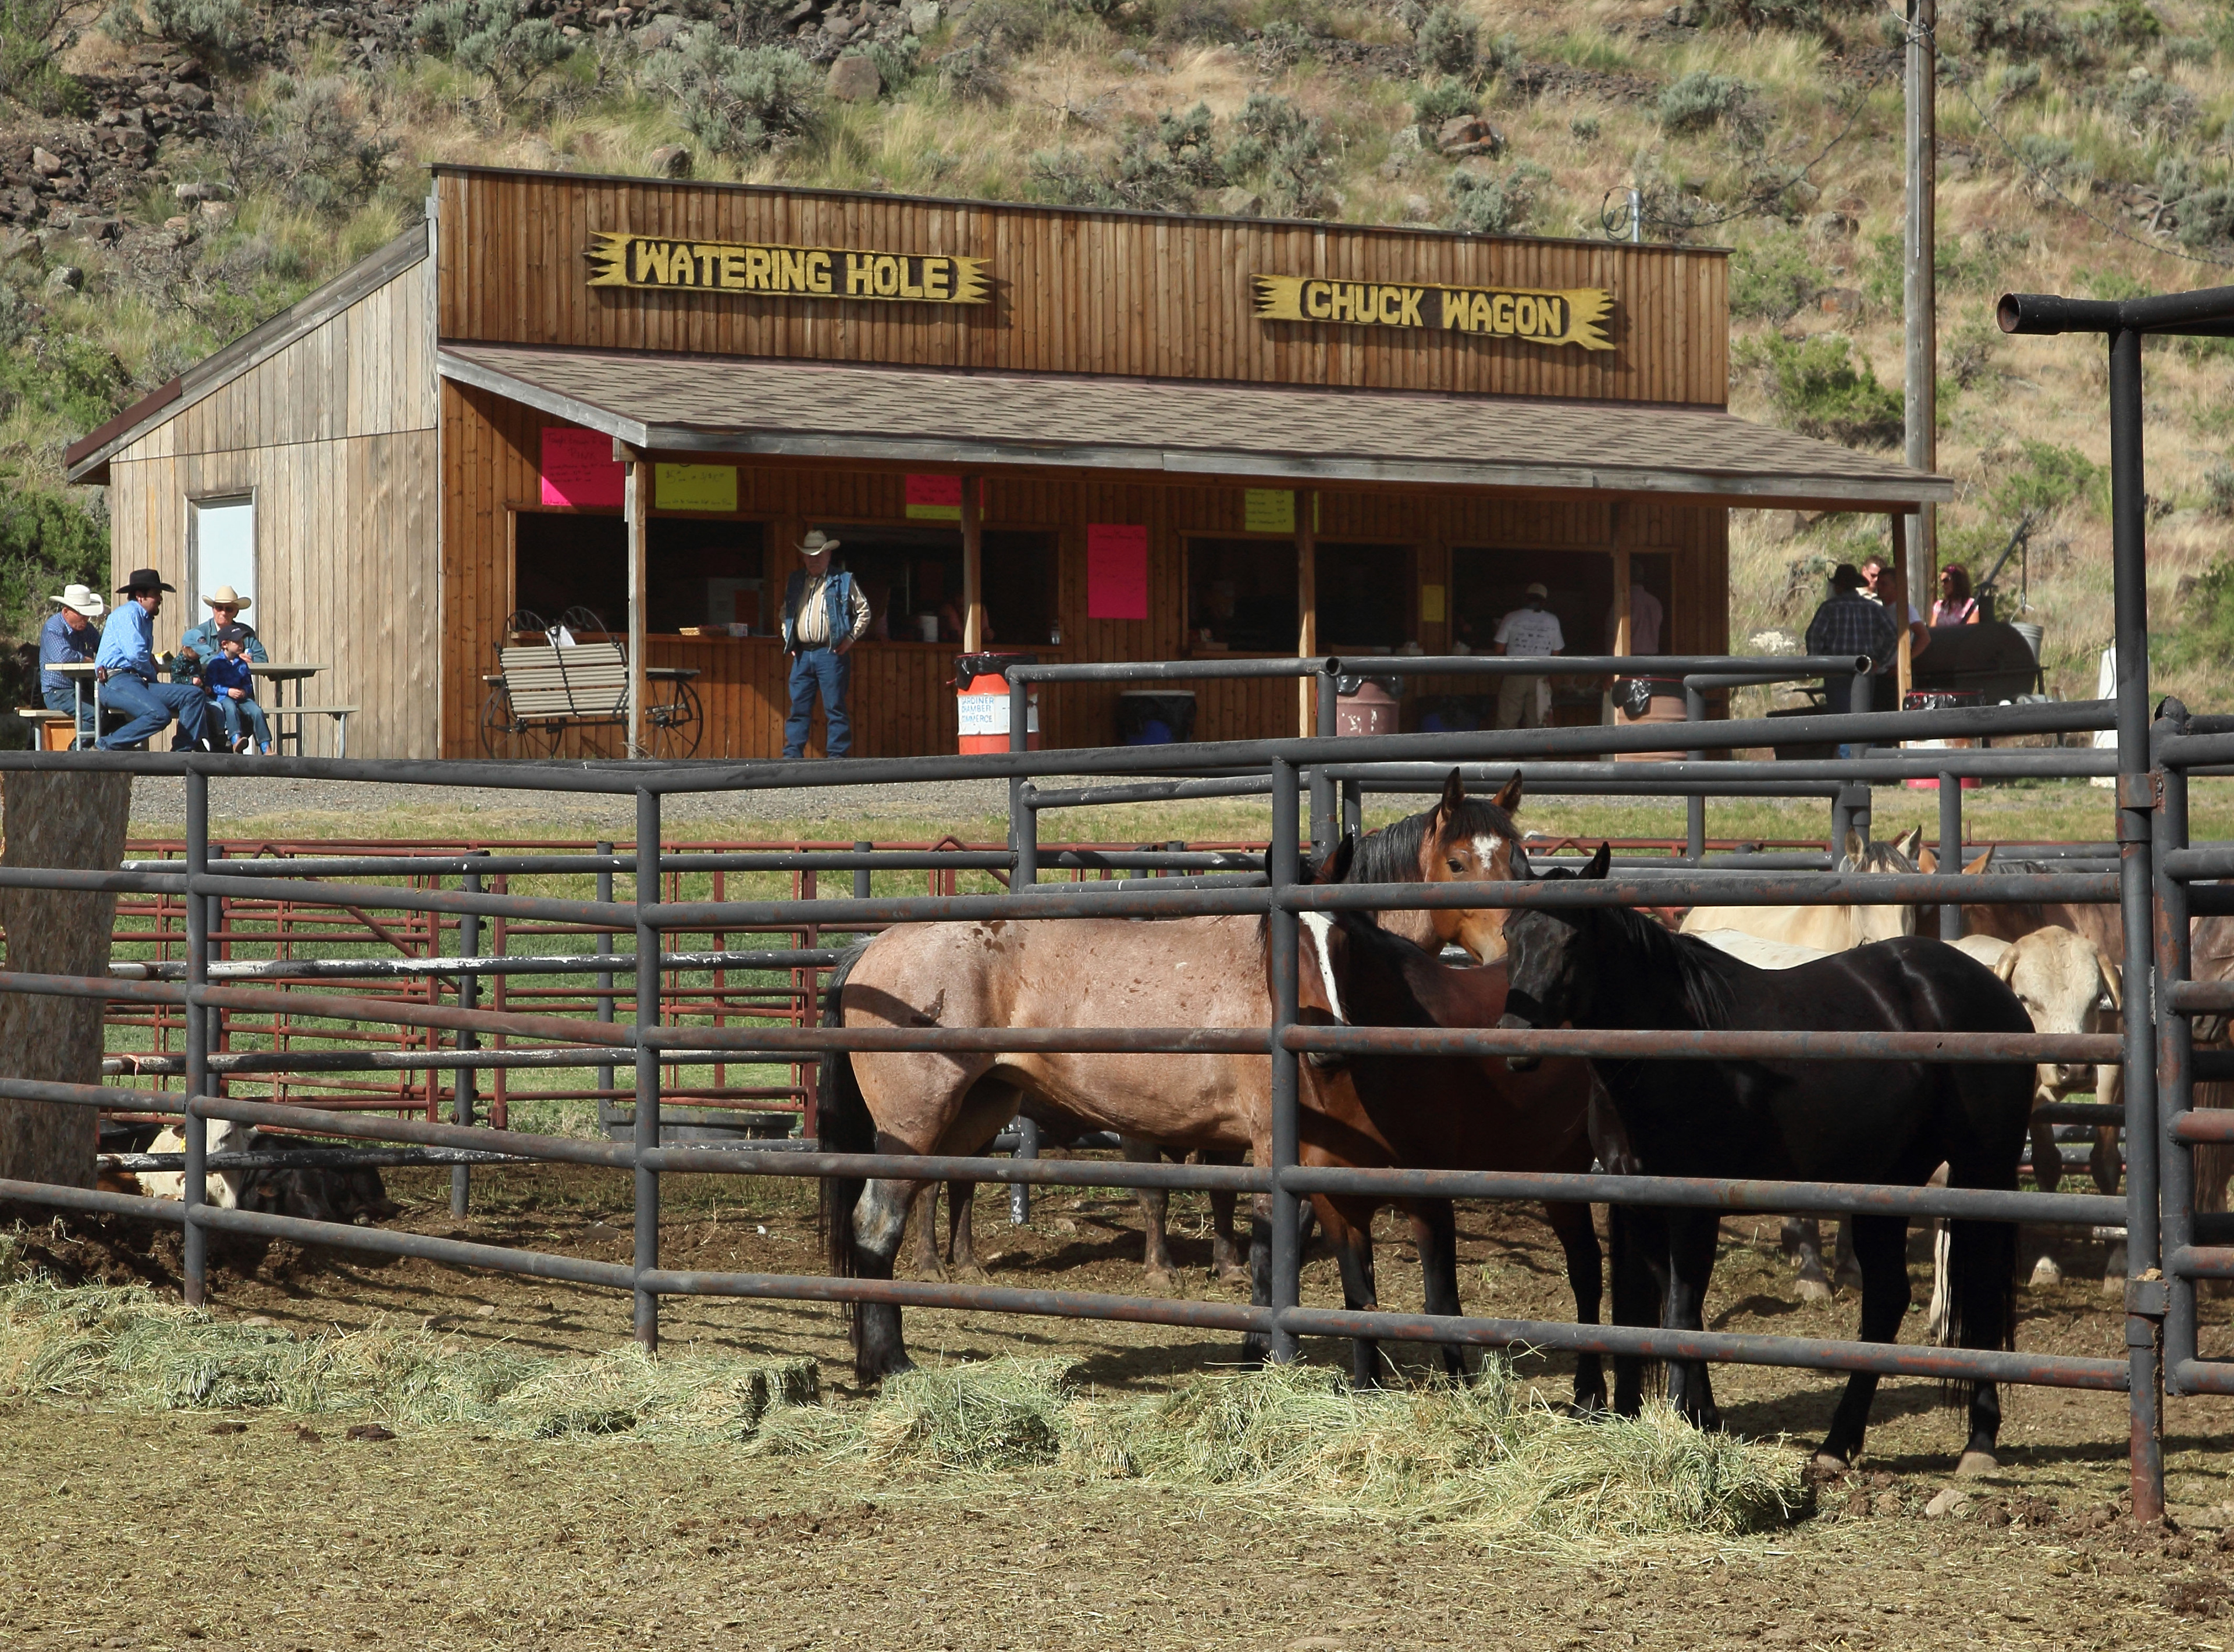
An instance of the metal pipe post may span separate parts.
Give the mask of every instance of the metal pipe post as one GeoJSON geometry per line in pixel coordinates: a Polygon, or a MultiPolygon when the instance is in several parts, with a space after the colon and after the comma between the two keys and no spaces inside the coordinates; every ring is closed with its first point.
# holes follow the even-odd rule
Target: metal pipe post
{"type": "MultiPolygon", "coordinates": [[[[198,762],[188,762],[186,775],[187,886],[185,899],[186,924],[186,1088],[190,1099],[209,1094],[210,1010],[195,1002],[199,989],[207,983],[211,898],[196,891],[195,880],[207,873],[209,864],[207,774],[198,762]]],[[[206,1231],[196,1219],[206,1193],[207,1123],[189,1111],[184,1121],[184,1164],[183,1298],[188,1307],[200,1307],[206,1300],[206,1231]]]]}
{"type": "MultiPolygon", "coordinates": [[[[872,898],[872,868],[865,863],[853,870],[852,890],[854,898],[867,899],[872,898]]],[[[857,840],[853,847],[865,855],[873,851],[873,842],[867,840],[857,840]]]]}
{"type": "Polygon", "coordinates": [[[2151,978],[2152,963],[2152,851],[2156,811],[2150,743],[2141,332],[2122,327],[2109,335],[2118,780],[2117,818],[2124,944],[2127,1225],[2126,1342],[2129,1352],[2132,1431],[2130,1461],[2133,1519],[2146,1525],[2163,1518],[2162,1349],[2164,1312],[2156,1146],[2159,1126],[2154,1066],[2156,1039],[2151,978]]]}
{"type": "MultiPolygon", "coordinates": [[[[609,1137],[614,1112],[610,1094],[615,1087],[615,1067],[610,1061],[596,1068],[600,1094],[596,1105],[600,1136],[609,1137]]],[[[611,863],[615,846],[608,840],[596,844],[596,852],[602,862],[595,878],[598,903],[610,905],[614,897],[614,878],[611,863]]],[[[608,1025],[615,1022],[614,974],[609,968],[598,974],[598,994],[595,1019],[608,1025]]],[[[600,930],[596,936],[595,950],[600,957],[610,958],[613,952],[612,932],[600,930]]]]}
{"type": "MultiPolygon", "coordinates": [[[[635,1106],[633,1140],[638,1156],[656,1149],[660,1144],[659,1052],[641,1035],[660,1022],[659,932],[653,919],[659,896],[661,794],[647,788],[637,792],[634,889],[637,914],[637,983],[635,1023],[639,1041],[635,1055],[635,1106]]],[[[657,1172],[639,1162],[634,1172],[634,1266],[640,1276],[659,1267],[660,1180],[657,1172]]],[[[634,1337],[649,1352],[657,1351],[659,1298],[639,1285],[634,1290],[634,1337]]]]}
{"type": "MultiPolygon", "coordinates": [[[[476,1074],[474,1068],[461,1065],[454,1076],[453,1122],[462,1128],[474,1124],[476,1074]]],[[[462,1218],[468,1214],[470,1197],[470,1167],[461,1164],[453,1167],[450,1194],[452,1217],[462,1218]]],[[[469,911],[461,917],[458,934],[461,957],[480,957],[480,917],[469,911]]],[[[460,975],[457,983],[458,1007],[469,1012],[477,1008],[479,976],[469,972],[460,975]]],[[[463,1027],[456,1034],[456,1048],[462,1052],[479,1048],[479,1033],[463,1027]]],[[[470,870],[462,876],[462,885],[467,893],[480,893],[483,881],[480,872],[470,870]]],[[[600,997],[601,1019],[611,1018],[610,996],[600,997]]],[[[611,976],[601,977],[603,983],[610,986],[611,976]]],[[[604,937],[610,951],[610,936],[604,937]]]]}
{"type": "MultiPolygon", "coordinates": [[[[1942,872],[1960,872],[1963,852],[1962,780],[1956,774],[1943,771],[1938,778],[1939,831],[1937,853],[1942,872]]],[[[1963,911],[1960,903],[1943,903],[1939,908],[1939,939],[1950,944],[1963,937],[1963,911]]]]}
{"type": "MultiPolygon", "coordinates": [[[[1335,784],[1323,766],[1312,766],[1310,780],[1311,853],[1315,863],[1323,860],[1338,841],[1339,826],[1336,816],[1335,784]]],[[[1335,738],[1338,727],[1338,676],[1334,668],[1337,661],[1323,660],[1316,676],[1316,734],[1322,738],[1335,738]]]]}
{"type": "MultiPolygon", "coordinates": [[[[1686,857],[1694,866],[1702,864],[1705,852],[1706,827],[1706,799],[1704,793],[1695,793],[1686,798],[1687,837],[1686,857]]],[[[1686,722],[1695,723],[1706,722],[1706,706],[1704,690],[1686,681],[1684,686],[1686,722]]],[[[1707,754],[1701,748],[1686,752],[1688,761],[1703,761],[1707,754]]]]}
{"type": "MultiPolygon", "coordinates": [[[[1042,1130],[1035,1120],[1020,1114],[1011,1123],[1016,1136],[1016,1143],[1011,1152],[1012,1160],[1025,1162],[1035,1161],[1039,1157],[1042,1130]]],[[[1012,1225],[1022,1226],[1030,1219],[1030,1188],[1029,1184],[1019,1182],[1011,1185],[1009,1192],[1009,1218],[1012,1225]]]]}
{"type": "Polygon", "coordinates": [[[1341,830],[1344,835],[1360,835],[1362,832],[1362,781],[1353,779],[1342,781],[1341,790],[1341,830]]]}
{"type": "Polygon", "coordinates": [[[1028,886],[1036,883],[1039,862],[1037,786],[1029,780],[1019,780],[1011,794],[1011,826],[1015,860],[1010,874],[1011,886],[1028,886]]]}
{"type": "MultiPolygon", "coordinates": [[[[2162,1250],[2168,1259],[2195,1244],[2193,1149],[2174,1130],[2179,1117],[2192,1107],[2192,1023],[2186,1015],[2165,1011],[2159,1014],[2157,1030],[2159,1129],[2159,1141],[2162,1250]]],[[[2155,895],[2153,947],[2160,998],[2169,1004],[2173,989],[2192,976],[2189,904],[2185,883],[2164,871],[2168,855],[2185,847],[2188,833],[2188,777],[2183,769],[2159,769],[2161,791],[2155,824],[2155,895]]],[[[2164,1345],[2165,1370],[2176,1374],[2198,1356],[2195,1281],[2167,1272],[2164,1345]]],[[[2178,733],[2185,722],[2185,707],[2168,700],[2157,729],[2165,734],[2178,733]]],[[[2129,989],[2126,998],[2130,1010],[2134,996],[2129,989]]]]}
{"type": "MultiPolygon", "coordinates": [[[[1299,1056],[1285,1048],[1284,1033],[1297,1020],[1298,914],[1283,908],[1278,895],[1298,880],[1297,826],[1300,799],[1297,767],[1282,759],[1271,763],[1273,807],[1268,868],[1274,898],[1268,918],[1271,997],[1271,1169],[1276,1176],[1296,1166],[1299,1154],[1299,1056]]],[[[1276,1185],[1271,1196],[1271,1305],[1276,1311],[1299,1306],[1300,1244],[1299,1198],[1276,1185]]],[[[1299,1341],[1292,1332],[1277,1329],[1271,1336],[1271,1355],[1275,1363],[1290,1363],[1300,1356],[1299,1341]]]]}

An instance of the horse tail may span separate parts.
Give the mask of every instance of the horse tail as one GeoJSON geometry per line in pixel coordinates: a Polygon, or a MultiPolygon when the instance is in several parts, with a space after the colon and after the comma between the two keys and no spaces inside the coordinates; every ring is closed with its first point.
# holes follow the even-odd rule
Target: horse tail
{"type": "MultiPolygon", "coordinates": [[[[1955,1347],[2005,1350],[2015,1348],[2015,1281],[2017,1231],[2014,1223],[1956,1219],[1946,1224],[1947,1314],[1943,1344],[1955,1347]]],[[[1944,1384],[1944,1398],[1950,1405],[1968,1405],[1976,1384],[1964,1380],[1944,1384]]]]}
{"type": "MultiPolygon", "coordinates": [[[[877,1132],[847,1051],[826,1049],[819,1059],[817,1079],[817,1132],[819,1150],[826,1152],[872,1152],[877,1132]]],[[[866,1183],[859,1176],[835,1176],[821,1179],[818,1218],[831,1276],[854,1277],[858,1272],[853,1215],[866,1183]]],[[[843,1024],[841,990],[873,937],[867,937],[845,950],[832,970],[823,994],[821,1026],[836,1028],[843,1024]]]]}

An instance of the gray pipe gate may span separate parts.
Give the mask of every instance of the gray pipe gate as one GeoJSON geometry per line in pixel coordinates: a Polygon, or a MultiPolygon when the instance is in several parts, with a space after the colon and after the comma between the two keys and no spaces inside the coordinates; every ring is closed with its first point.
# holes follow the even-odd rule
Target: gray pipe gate
{"type": "MultiPolygon", "coordinates": [[[[189,934],[183,981],[0,974],[0,989],[186,1006],[185,1093],[0,1079],[0,1095],[184,1116],[186,1198],[179,1204],[53,1185],[0,1181],[0,1198],[183,1226],[186,1299],[204,1299],[208,1233],[229,1231],[571,1281],[632,1292],[637,1338],[656,1347],[662,1295],[864,1302],[1120,1320],[1266,1334],[1284,1361],[1306,1334],[1536,1348],[2095,1388],[2128,1393],[2134,1518],[2163,1515],[2162,1394],[2234,1393],[2234,1363],[2197,1350],[2193,1280],[2234,1276],[2234,1222],[2194,1211],[2192,1147],[2234,1141],[2234,1113],[2192,1110],[2195,1081],[2234,1077],[2234,1057],[2192,1051],[2191,1016],[2234,1009],[2234,985],[2190,979],[2188,918],[2234,911],[2234,848],[2188,845],[2188,777],[2234,764],[2234,719],[2193,717],[2172,702],[2152,729],[2148,702],[2139,369],[2143,333],[2234,333],[2234,289],[2121,303],[2005,297],[2006,332],[2100,331],[2109,339],[2118,679],[2115,702],[1341,740],[1326,737],[1336,661],[1181,662],[1115,669],[1138,677],[1303,673],[1320,676],[1321,738],[983,756],[744,763],[360,761],[109,754],[0,753],[0,770],[58,768],[186,776],[184,872],[0,869],[0,885],[185,896],[189,934]],[[2116,898],[2124,914],[2126,1014],[2123,1037],[1393,1029],[1297,1025],[1297,924],[1304,911],[1689,904],[1976,904],[2116,898]],[[2126,1358],[2109,1359],[1630,1327],[1305,1309],[1298,1303],[1297,1202],[1312,1192],[1643,1204],[1746,1211],[1869,1212],[2126,1227],[2126,1358]],[[2068,1061],[2124,1066],[2127,1184],[2123,1198],[1887,1186],[1297,1166],[1297,1058],[1307,1051],[1626,1055],[1647,1037],[1656,1057],[2068,1061]],[[1519,768],[1538,789],[1603,794],[1826,796],[1846,819],[1868,781],[1937,777],[1943,852],[1961,846],[1959,778],[2116,774],[2116,870],[1898,876],[1840,874],[1752,855],[1708,861],[1696,828],[1684,859],[1584,884],[1301,885],[1297,828],[1307,787],[1313,839],[1327,843],[1366,789],[1428,790],[1453,764],[1499,780],[1519,768]],[[806,1143],[713,1148],[660,1146],[660,1065],[692,1051],[803,1055],[829,1050],[1029,1049],[1269,1053],[1273,1072],[1272,1164],[1243,1167],[820,1153],[806,1143]],[[669,935],[977,918],[1192,916],[1262,912],[1271,927],[1272,1023],[1264,1029],[663,1027],[661,971],[696,955],[663,950],[669,935]],[[1265,1307],[1048,1290],[662,1268],[658,1230],[661,1176],[685,1172],[1230,1190],[1272,1198],[1273,1300],[1265,1307]],[[337,1018],[455,1032],[456,1123],[441,1125],[238,1100],[213,1093],[215,1010],[304,1007],[305,996],[223,983],[208,955],[216,907],[283,893],[292,899],[461,915],[465,952],[480,917],[548,918],[604,931],[582,973],[635,976],[634,1022],[494,1012],[335,994],[317,1002],[337,1018]],[[629,1264],[212,1207],[203,1197],[209,1119],[376,1142],[632,1171],[636,1254],[629,1264]],[[857,873],[854,897],[801,901],[661,901],[659,878],[715,859],[661,849],[662,799],[678,793],[977,778],[1011,783],[1010,891],[993,895],[874,898],[865,872],[896,862],[872,851],[764,858],[857,873]],[[489,894],[478,886],[493,862],[380,858],[377,872],[456,879],[456,890],[325,881],[375,874],[365,861],[211,865],[210,785],[246,775],[633,795],[637,852],[536,858],[536,869],[595,875],[598,899],[489,894]],[[1263,866],[1221,875],[1200,856],[1111,856],[1107,864],[1182,874],[1112,885],[1036,887],[1038,812],[1091,803],[1267,793],[1275,826],[1263,866]],[[585,1067],[634,1061],[633,1140],[598,1141],[474,1127],[471,1074],[518,1052],[478,1050],[481,1034],[525,1036],[585,1067]],[[2115,726],[2117,751],[1936,749],[1800,764],[1703,763],[1698,754],[1786,741],[1845,744],[2088,732],[2115,726]],[[1641,774],[1609,753],[1689,754],[1641,774]],[[1052,774],[1116,782],[1040,790],[1052,774]],[[613,876],[631,877],[633,899],[615,898],[613,876]],[[632,932],[632,958],[604,937],[632,932]]],[[[1784,675],[1827,663],[1712,657],[1560,661],[1561,669],[1784,675]]],[[[1541,661],[1374,659],[1371,671],[1541,671],[1541,661]]],[[[1021,735],[1025,685],[1114,669],[1035,666],[1011,675],[1011,728],[1021,735]]],[[[466,983],[494,961],[449,960],[466,983]]]]}

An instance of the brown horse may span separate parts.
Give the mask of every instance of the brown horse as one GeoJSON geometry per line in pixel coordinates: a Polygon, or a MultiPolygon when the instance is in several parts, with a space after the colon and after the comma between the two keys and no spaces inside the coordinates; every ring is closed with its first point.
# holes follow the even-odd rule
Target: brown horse
{"type": "MultiPolygon", "coordinates": [[[[1586,1173],[1594,1160],[1589,1127],[1593,1080],[1587,1061],[1554,1057],[1522,1074],[1496,1058],[1351,1055],[1307,1058],[1303,1063],[1300,1162],[1303,1165],[1586,1173]]],[[[1450,967],[1414,943],[1377,927],[1360,913],[1305,914],[1299,936],[1299,1018],[1308,1022],[1383,1027],[1494,1028],[1506,1006],[1505,965],[1450,967]]],[[[1337,1257],[1349,1309],[1377,1308],[1370,1224],[1376,1208],[1392,1201],[1407,1208],[1419,1236],[1427,1314],[1459,1314],[1454,1227],[1450,1202],[1315,1193],[1311,1200],[1337,1257]]],[[[1603,1281],[1600,1250],[1588,1203],[1550,1203],[1544,1209],[1563,1247],[1579,1322],[1598,1323],[1603,1281]]],[[[1607,1399],[1598,1355],[1578,1356],[1573,1399],[1579,1411],[1603,1409],[1607,1399]]],[[[1381,1361],[1377,1344],[1362,1338],[1354,1343],[1353,1380],[1362,1386],[1377,1381],[1381,1361]]],[[[1345,846],[1323,870],[1323,881],[1339,881],[1345,846]]],[[[1444,1363],[1454,1375],[1463,1370],[1458,1348],[1446,1344],[1444,1363]]]]}
{"type": "MultiPolygon", "coordinates": [[[[1264,1028],[1271,1019],[1257,917],[1168,919],[1012,920],[895,926],[855,950],[832,974],[825,1022],[850,1027],[1148,1027],[1264,1028]]],[[[985,1053],[829,1055],[822,1064],[819,1133],[829,1151],[973,1155],[1020,1112],[1060,1134],[1101,1128],[1172,1151],[1254,1152],[1258,1163],[1270,1162],[1270,1059],[1264,1055],[985,1053]]],[[[1442,801],[1421,818],[1405,881],[1511,876],[1517,833],[1508,810],[1519,800],[1517,778],[1492,801],[1467,799],[1454,771],[1442,801]]],[[[826,1183],[826,1231],[833,1272],[889,1278],[919,1181],[876,1179],[826,1183]]],[[[857,1368],[865,1381],[907,1366],[898,1308],[865,1304],[852,1316],[857,1368]]],[[[1455,911],[1436,915],[1453,932],[1489,944],[1484,928],[1455,911]]]]}

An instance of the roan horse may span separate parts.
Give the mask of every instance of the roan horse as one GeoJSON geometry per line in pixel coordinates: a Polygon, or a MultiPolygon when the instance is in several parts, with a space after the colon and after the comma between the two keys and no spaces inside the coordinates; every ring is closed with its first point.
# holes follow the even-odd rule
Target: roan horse
{"type": "MultiPolygon", "coordinates": [[[[830,976],[825,1024],[859,1027],[1149,1027],[1263,1028],[1270,1022],[1260,920],[1256,916],[1157,920],[1000,920],[893,927],[847,955],[830,976]]],[[[974,1155],[1020,1111],[1061,1133],[1101,1128],[1173,1151],[1251,1152],[1270,1161],[1270,1058],[1259,1055],[984,1053],[831,1055],[821,1064],[818,1132],[826,1151],[974,1155]]],[[[1422,817],[1408,880],[1456,881],[1510,876],[1517,833],[1507,808],[1519,800],[1517,779],[1490,801],[1466,798],[1454,774],[1441,801],[1422,817]]],[[[825,1184],[825,1231],[833,1273],[889,1279],[918,1181],[835,1179],[825,1184]]],[[[908,1366],[897,1307],[864,1303],[852,1316],[857,1371],[866,1381],[908,1366]]],[[[1453,911],[1436,917],[1454,935],[1466,932],[1469,915],[1453,911]]]]}
{"type": "MultiPolygon", "coordinates": [[[[1951,1186],[2012,1190],[2033,1098],[2030,1064],[1671,1059],[1593,1061],[1623,1134],[1623,1152],[1640,1174],[1924,1185],[1944,1160],[1951,1186]]],[[[1621,908],[1520,911],[1506,925],[1511,986],[1503,1025],[1517,1028],[1744,1028],[1869,1032],[2029,1032],[2024,1009],[1994,973],[1954,950],[1917,937],[1878,943],[1787,970],[1760,970],[1621,908]]],[[[2014,1224],[1964,1219],[1951,1224],[1952,1340],[1962,1347],[2012,1347],[2014,1224]]],[[[1663,1283],[1662,1324],[1696,1331],[1720,1236],[1717,1211],[1672,1210],[1624,1211],[1637,1225],[1639,1252],[1663,1283]]],[[[1851,1220],[1863,1278],[1860,1335],[1865,1342],[1893,1342],[1910,1303],[1904,1216],[1857,1216],[1851,1220]]],[[[1843,1465],[1861,1445],[1878,1378],[1852,1373],[1818,1457],[1843,1465]]],[[[1995,1384],[1971,1384],[1969,1438],[1958,1472],[1989,1471],[2001,1417],[1995,1384]]],[[[1681,1412],[1703,1427],[1720,1422],[1703,1361],[1669,1361],[1669,1396],[1681,1412]]],[[[1610,856],[1603,847],[1583,877],[1604,877],[1610,856]]]]}
{"type": "MultiPolygon", "coordinates": [[[[1550,1060],[1525,1075],[1486,1058],[1350,1054],[1307,1056],[1301,1065],[1300,1162],[1303,1165],[1586,1173],[1593,1158],[1588,1126],[1592,1078],[1584,1061],[1550,1060]]],[[[1298,1017],[1303,1023],[1383,1027],[1494,1027],[1506,999],[1504,964],[1454,968],[1360,913],[1304,913],[1299,924],[1298,1017]]],[[[1315,1193],[1311,1201],[1336,1253],[1349,1309],[1377,1309],[1370,1222],[1382,1203],[1406,1207],[1419,1234],[1427,1314],[1459,1314],[1454,1224],[1450,1202],[1315,1193]]],[[[1579,1322],[1597,1323],[1603,1289],[1601,1253],[1587,1203],[1551,1203],[1545,1214],[1562,1244],[1579,1322]]],[[[1578,1356],[1574,1394],[1578,1411],[1602,1410],[1607,1397],[1597,1355],[1578,1356]]],[[[1354,1344],[1353,1380],[1362,1387],[1380,1379],[1378,1345],[1362,1338],[1354,1344]]],[[[1321,872],[1319,881],[1342,882],[1347,841],[1321,872]]],[[[1457,1347],[1444,1346],[1445,1368],[1455,1375],[1464,1369],[1457,1347]]],[[[1260,1277],[1257,1301],[1270,1302],[1269,1278],[1260,1277]]]]}

